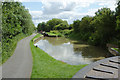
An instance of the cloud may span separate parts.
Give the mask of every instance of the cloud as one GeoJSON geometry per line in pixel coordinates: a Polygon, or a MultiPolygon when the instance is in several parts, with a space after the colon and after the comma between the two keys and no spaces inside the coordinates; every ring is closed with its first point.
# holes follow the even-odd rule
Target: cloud
{"type": "Polygon", "coordinates": [[[46,14],[57,14],[63,11],[61,7],[64,6],[60,3],[52,2],[44,2],[43,5],[43,13],[46,14]]]}
{"type": "Polygon", "coordinates": [[[49,14],[53,15],[54,14],[58,14],[65,11],[71,11],[75,8],[76,4],[75,2],[68,2],[70,3],[66,2],[48,2],[44,1],[42,2],[43,6],[43,13],[45,14],[49,14]]]}
{"type": "Polygon", "coordinates": [[[101,6],[110,8],[111,10],[115,10],[115,8],[117,5],[116,4],[116,0],[113,0],[107,1],[106,0],[99,3],[100,7],[101,6]]]}
{"type": "Polygon", "coordinates": [[[111,9],[111,10],[115,10],[116,5],[114,4],[116,4],[116,0],[68,0],[70,1],[66,0],[18,0],[21,2],[41,2],[42,4],[42,9],[39,11],[30,11],[30,13],[32,16],[33,21],[37,27],[37,24],[41,22],[45,22],[53,18],[59,18],[65,20],[67,20],[70,25],[74,20],[80,19],[85,16],[87,15],[94,16],[96,11],[99,11],[97,10],[103,7],[107,7],[111,9]],[[93,6],[95,7],[91,7],[91,5],[93,6]],[[97,5],[92,5],[95,4],[97,5]]]}

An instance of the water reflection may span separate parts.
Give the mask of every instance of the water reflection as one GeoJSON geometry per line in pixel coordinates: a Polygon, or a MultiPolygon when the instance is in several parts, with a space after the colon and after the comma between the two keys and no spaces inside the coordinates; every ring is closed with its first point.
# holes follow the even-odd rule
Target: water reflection
{"type": "Polygon", "coordinates": [[[62,38],[46,38],[42,39],[35,44],[33,45],[36,45],[41,49],[45,51],[47,53],[54,58],[58,60],[60,60],[69,64],[73,65],[84,64],[88,64],[97,60],[95,59],[97,58],[100,57],[98,58],[103,57],[101,58],[105,57],[105,53],[106,54],[104,50],[101,51],[101,49],[95,49],[95,47],[92,47],[88,45],[78,44],[74,44],[70,41],[68,39],[62,38]]]}

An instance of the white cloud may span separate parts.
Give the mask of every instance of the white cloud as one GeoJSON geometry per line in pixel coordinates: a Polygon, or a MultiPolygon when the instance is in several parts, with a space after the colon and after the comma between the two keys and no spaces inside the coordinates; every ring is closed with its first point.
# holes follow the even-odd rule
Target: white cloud
{"type": "Polygon", "coordinates": [[[116,0],[113,0],[107,1],[106,0],[99,3],[100,6],[101,4],[101,6],[110,8],[111,10],[115,10],[115,8],[117,5],[116,4],[116,0]]]}
{"type": "Polygon", "coordinates": [[[87,15],[94,16],[96,11],[102,7],[107,7],[111,9],[111,10],[115,10],[116,5],[114,4],[116,4],[116,0],[68,0],[70,1],[66,0],[18,0],[21,2],[42,2],[43,6],[42,4],[42,10],[40,11],[30,11],[30,13],[32,16],[33,20],[35,24],[36,25],[41,22],[45,22],[53,18],[59,18],[65,20],[67,20],[69,24],[73,22],[73,21],[77,19],[81,19],[83,17],[87,15]],[[100,7],[90,8],[90,7],[92,3],[92,5],[96,3],[98,6],[102,6],[100,7]],[[85,10],[82,9],[86,8],[85,9],[85,10]]]}
{"type": "Polygon", "coordinates": [[[58,14],[65,11],[71,11],[75,8],[76,4],[75,2],[52,2],[42,1],[43,7],[43,13],[46,14],[52,14],[50,15],[54,14],[58,14]]]}

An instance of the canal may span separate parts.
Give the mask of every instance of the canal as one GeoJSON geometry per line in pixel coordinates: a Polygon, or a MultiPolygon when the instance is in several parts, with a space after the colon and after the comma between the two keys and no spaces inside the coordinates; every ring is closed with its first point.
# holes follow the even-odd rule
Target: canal
{"type": "Polygon", "coordinates": [[[66,38],[62,37],[52,38],[54,37],[44,37],[42,38],[38,41],[38,42],[33,45],[37,46],[36,45],[41,49],[47,53],[54,58],[61,61],[72,65],[85,64],[89,64],[98,60],[99,60],[109,57],[110,53],[103,49],[99,47],[88,45],[80,43],[76,41],[70,40],[66,38]]]}

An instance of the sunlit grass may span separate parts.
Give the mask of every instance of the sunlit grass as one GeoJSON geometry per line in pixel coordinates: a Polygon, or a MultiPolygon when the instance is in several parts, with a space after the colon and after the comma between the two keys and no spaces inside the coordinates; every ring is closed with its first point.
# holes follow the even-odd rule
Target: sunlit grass
{"type": "Polygon", "coordinates": [[[112,49],[120,53],[120,49],[118,48],[110,48],[112,49]]]}
{"type": "MultiPolygon", "coordinates": [[[[72,78],[75,74],[76,73],[82,68],[86,66],[88,64],[82,65],[70,65],[61,61],[59,61],[55,59],[39,48],[34,46],[32,41],[31,39],[30,45],[32,53],[33,59],[33,67],[32,71],[31,78],[72,78]]],[[[37,34],[33,39],[39,36],[37,34]]]]}

